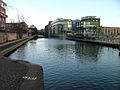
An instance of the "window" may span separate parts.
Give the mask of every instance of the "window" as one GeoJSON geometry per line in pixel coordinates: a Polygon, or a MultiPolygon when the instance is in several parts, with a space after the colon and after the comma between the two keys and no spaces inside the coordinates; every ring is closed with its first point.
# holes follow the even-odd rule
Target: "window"
{"type": "Polygon", "coordinates": [[[70,22],[68,20],[68,25],[70,25],[70,22]]]}
{"type": "Polygon", "coordinates": [[[90,25],[90,22],[87,22],[87,25],[90,25]]]}
{"type": "Polygon", "coordinates": [[[87,22],[84,22],[84,26],[86,23],[87,22]]]}
{"type": "Polygon", "coordinates": [[[3,19],[3,23],[5,21],[4,17],[3,19]]]}

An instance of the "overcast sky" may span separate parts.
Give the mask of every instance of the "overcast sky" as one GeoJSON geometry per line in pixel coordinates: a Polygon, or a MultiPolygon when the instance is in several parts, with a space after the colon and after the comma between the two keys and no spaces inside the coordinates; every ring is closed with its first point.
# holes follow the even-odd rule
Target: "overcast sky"
{"type": "Polygon", "coordinates": [[[48,22],[52,20],[52,21],[58,18],[62,18],[77,19],[81,19],[81,17],[86,16],[92,16],[90,15],[96,16],[101,18],[101,25],[104,26],[119,26],[120,28],[120,0],[2,0],[5,1],[8,5],[7,13],[8,15],[7,22],[9,22],[12,20],[17,21],[17,17],[18,11],[20,16],[24,16],[25,20],[26,21],[28,25],[34,24],[38,29],[44,28],[45,25],[49,23],[48,22]]]}

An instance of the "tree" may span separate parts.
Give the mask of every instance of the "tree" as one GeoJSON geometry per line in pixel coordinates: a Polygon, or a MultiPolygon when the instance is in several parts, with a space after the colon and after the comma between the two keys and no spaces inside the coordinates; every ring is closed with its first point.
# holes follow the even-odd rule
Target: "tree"
{"type": "Polygon", "coordinates": [[[37,35],[38,33],[38,31],[35,25],[30,25],[30,28],[28,28],[32,30],[31,31],[32,35],[37,35]]]}

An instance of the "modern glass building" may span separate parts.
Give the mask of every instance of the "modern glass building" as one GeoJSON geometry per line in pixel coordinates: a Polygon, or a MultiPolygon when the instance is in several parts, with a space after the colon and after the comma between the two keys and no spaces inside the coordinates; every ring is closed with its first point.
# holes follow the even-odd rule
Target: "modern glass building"
{"type": "Polygon", "coordinates": [[[80,20],[78,19],[74,20],[72,20],[72,31],[76,33],[79,33],[80,31],[80,20]]]}
{"type": "Polygon", "coordinates": [[[100,18],[98,18],[95,16],[84,16],[86,17],[82,17],[81,20],[81,29],[83,33],[85,36],[90,35],[94,35],[98,33],[99,33],[100,28],[99,30],[100,26],[100,18]]]}
{"type": "Polygon", "coordinates": [[[57,19],[51,23],[51,32],[52,36],[55,36],[66,35],[66,32],[72,30],[72,20],[71,19],[67,19],[59,18],[57,19]]]}

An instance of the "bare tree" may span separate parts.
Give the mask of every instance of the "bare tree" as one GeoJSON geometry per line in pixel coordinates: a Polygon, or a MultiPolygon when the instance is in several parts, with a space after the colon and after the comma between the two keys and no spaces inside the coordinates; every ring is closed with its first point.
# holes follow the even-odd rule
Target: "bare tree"
{"type": "Polygon", "coordinates": [[[16,12],[16,21],[17,19],[16,23],[14,19],[12,19],[10,20],[11,24],[11,30],[17,33],[17,38],[20,39],[23,37],[23,33],[27,32],[26,31],[24,27],[25,27],[26,23],[25,22],[25,18],[20,12],[17,8],[14,7],[9,4],[7,5],[7,9],[9,12],[9,8],[10,9],[16,12]]]}
{"type": "Polygon", "coordinates": [[[14,19],[10,19],[10,23],[15,23],[15,20],[14,19]]]}

